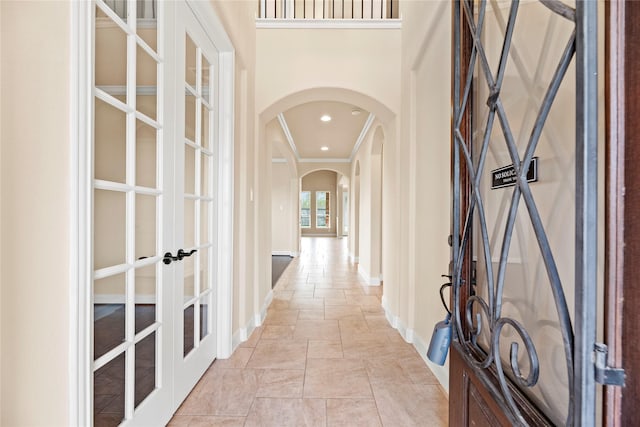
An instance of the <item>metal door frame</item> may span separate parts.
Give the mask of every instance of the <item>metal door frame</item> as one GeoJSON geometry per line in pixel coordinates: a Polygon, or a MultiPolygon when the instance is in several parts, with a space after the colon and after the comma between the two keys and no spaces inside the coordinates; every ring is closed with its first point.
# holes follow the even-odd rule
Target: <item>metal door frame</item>
{"type": "MultiPolygon", "coordinates": [[[[566,420],[567,425],[593,426],[595,422],[595,372],[593,360],[596,332],[596,298],[597,234],[597,31],[597,2],[578,0],[574,10],[558,0],[539,0],[551,11],[575,23],[575,29],[567,44],[540,109],[523,158],[519,156],[500,98],[500,91],[519,4],[518,0],[512,1],[499,68],[495,76],[491,73],[480,38],[487,0],[480,0],[477,27],[474,19],[472,2],[468,0],[455,0],[453,14],[453,65],[454,71],[452,141],[453,171],[452,236],[460,236],[451,239],[453,264],[454,346],[472,370],[490,391],[509,420],[517,425],[529,424],[519,408],[523,397],[518,395],[517,387],[532,387],[537,381],[538,360],[534,345],[525,328],[515,320],[500,316],[501,293],[494,299],[492,286],[488,303],[477,296],[463,295],[465,287],[464,277],[470,277],[470,226],[476,206],[481,215],[481,227],[487,228],[482,213],[482,199],[479,192],[479,177],[484,161],[482,152],[476,169],[469,150],[472,140],[468,112],[472,90],[473,71],[476,60],[483,69],[491,92],[487,102],[491,109],[487,125],[490,130],[496,115],[500,123],[517,176],[501,253],[497,287],[504,286],[504,268],[518,204],[521,198],[528,210],[552,288],[562,332],[569,380],[569,408],[566,420]],[[546,234],[527,181],[526,175],[544,124],[561,82],[574,55],[576,59],[576,132],[575,293],[574,322],[572,326],[563,290],[546,234]],[[517,331],[525,345],[531,368],[527,378],[522,377],[516,361],[510,363],[517,385],[505,377],[497,340],[504,325],[509,325],[517,331]],[[461,313],[468,310],[467,298],[480,304],[491,314],[491,348],[483,361],[478,359],[478,347],[472,341],[470,331],[474,325],[462,320],[461,313]],[[470,40],[463,40],[462,34],[470,36],[470,40]],[[462,64],[463,56],[470,62],[462,64]]],[[[490,132],[485,132],[482,151],[486,152],[490,132]]],[[[485,232],[482,243],[487,244],[485,232]]]]}

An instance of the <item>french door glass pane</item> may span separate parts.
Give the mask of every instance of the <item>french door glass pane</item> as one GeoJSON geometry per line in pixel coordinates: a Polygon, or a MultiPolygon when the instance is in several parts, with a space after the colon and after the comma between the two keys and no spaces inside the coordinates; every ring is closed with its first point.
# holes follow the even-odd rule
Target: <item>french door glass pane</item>
{"type": "Polygon", "coordinates": [[[208,325],[209,317],[209,298],[210,294],[201,299],[200,307],[200,341],[209,334],[209,329],[208,325]]]}
{"type": "Polygon", "coordinates": [[[192,255],[192,256],[184,258],[182,262],[184,263],[184,300],[185,302],[191,299],[196,295],[195,290],[195,263],[194,261],[196,257],[192,255]]]}
{"type": "Polygon", "coordinates": [[[128,8],[127,0],[104,0],[105,4],[122,19],[126,21],[128,8]]]}
{"type": "Polygon", "coordinates": [[[212,193],[211,182],[211,172],[210,168],[212,161],[212,157],[205,153],[201,153],[201,174],[200,195],[204,197],[211,197],[212,193]]]}
{"type": "Polygon", "coordinates": [[[136,194],[135,217],[135,255],[136,259],[155,256],[157,252],[156,247],[156,196],[152,196],[136,194]]]}
{"type": "Polygon", "coordinates": [[[210,132],[210,121],[211,111],[206,105],[202,104],[201,107],[201,135],[200,144],[206,149],[211,149],[209,136],[210,132]]]}
{"type": "Polygon", "coordinates": [[[126,198],[125,193],[121,192],[105,190],[94,190],[94,269],[99,269],[124,263],[126,251],[126,230],[125,226],[126,210],[126,198]]]}
{"type": "Polygon", "coordinates": [[[186,34],[185,57],[185,77],[186,83],[195,89],[197,76],[196,75],[196,60],[197,54],[196,49],[196,45],[188,34],[186,34]]]}
{"type": "Polygon", "coordinates": [[[200,224],[201,222],[200,231],[200,245],[210,243],[209,232],[209,214],[211,213],[210,206],[213,205],[209,202],[201,201],[200,204],[200,224]]]}
{"type": "Polygon", "coordinates": [[[156,320],[157,286],[156,265],[155,264],[136,269],[135,276],[135,334],[139,333],[149,326],[153,324],[156,320]]]}
{"type": "Polygon", "coordinates": [[[136,185],[151,188],[156,188],[157,160],[157,133],[156,129],[137,119],[136,124],[136,185]]]}
{"type": "Polygon", "coordinates": [[[197,98],[188,91],[185,95],[185,138],[190,141],[195,143],[196,139],[196,102],[197,98]]]}
{"type": "Polygon", "coordinates": [[[94,359],[97,359],[116,347],[124,341],[125,337],[125,315],[124,310],[125,288],[125,273],[116,275],[94,281],[94,304],[93,308],[94,314],[94,359]]]}
{"type": "Polygon", "coordinates": [[[135,349],[135,408],[155,389],[156,385],[156,333],[154,332],[136,344],[135,349]]]}
{"type": "Polygon", "coordinates": [[[195,201],[191,199],[185,199],[184,204],[184,249],[191,248],[195,246],[195,201]]]}
{"type": "Polygon", "coordinates": [[[195,177],[196,169],[195,171],[196,159],[196,149],[185,143],[185,166],[184,173],[185,193],[190,194],[196,194],[195,185],[196,181],[195,177]]]}
{"type": "Polygon", "coordinates": [[[157,27],[158,9],[157,0],[137,0],[136,3],[137,9],[136,14],[138,19],[136,31],[139,36],[155,51],[157,50],[157,27]]]}
{"type": "Polygon", "coordinates": [[[137,49],[136,86],[137,84],[136,97],[136,110],[155,120],[157,117],[157,73],[158,63],[138,44],[137,49]]]}
{"type": "Polygon", "coordinates": [[[127,37],[125,33],[117,24],[107,17],[100,17],[100,12],[96,16],[95,45],[95,83],[96,87],[113,86],[118,88],[122,93],[126,93],[125,89],[127,84],[127,37]]]}
{"type": "Polygon", "coordinates": [[[206,102],[210,102],[211,97],[210,96],[210,79],[211,67],[209,62],[203,54],[202,59],[202,65],[201,88],[203,98],[206,102]]]}
{"type": "Polygon", "coordinates": [[[183,335],[184,339],[183,348],[183,355],[185,356],[189,354],[194,347],[194,305],[189,305],[184,311],[183,316],[184,326],[183,335]]]}
{"type": "Polygon", "coordinates": [[[200,249],[199,261],[200,265],[199,267],[200,277],[200,285],[201,293],[209,289],[211,285],[210,280],[212,279],[210,276],[210,259],[209,261],[210,252],[209,248],[205,247],[200,249]]]}
{"type": "Polygon", "coordinates": [[[119,425],[124,418],[125,396],[125,356],[124,353],[94,372],[94,426],[114,427],[119,425]]]}
{"type": "Polygon", "coordinates": [[[96,179],[122,183],[126,183],[126,114],[117,108],[97,98],[94,103],[95,111],[94,109],[95,118],[94,122],[95,130],[94,148],[95,152],[95,158],[94,167],[96,179]]]}

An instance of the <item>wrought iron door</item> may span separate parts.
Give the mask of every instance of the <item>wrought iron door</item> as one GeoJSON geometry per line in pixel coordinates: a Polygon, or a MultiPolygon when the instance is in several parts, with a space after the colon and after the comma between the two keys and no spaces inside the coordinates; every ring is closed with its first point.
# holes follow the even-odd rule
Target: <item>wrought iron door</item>
{"type": "MultiPolygon", "coordinates": [[[[492,402],[494,414],[485,416],[485,420],[514,425],[558,424],[588,426],[595,423],[594,351],[596,331],[596,297],[598,234],[597,56],[596,1],[577,1],[574,8],[558,0],[531,2],[488,0],[456,0],[453,13],[453,195],[452,252],[454,331],[452,366],[461,366],[477,380],[471,394],[480,387],[492,402]],[[521,41],[519,50],[514,48],[516,38],[521,41]]],[[[452,411],[452,426],[462,419],[452,411]]]]}

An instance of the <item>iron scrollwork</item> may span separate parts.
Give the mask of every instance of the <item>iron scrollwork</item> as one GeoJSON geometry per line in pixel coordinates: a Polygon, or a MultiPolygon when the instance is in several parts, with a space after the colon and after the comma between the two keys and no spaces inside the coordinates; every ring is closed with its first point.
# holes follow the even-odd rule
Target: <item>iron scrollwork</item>
{"type": "Polygon", "coordinates": [[[453,235],[462,235],[461,240],[453,239],[453,300],[454,336],[463,350],[462,356],[475,370],[485,370],[494,365],[507,415],[517,424],[528,425],[515,400],[508,383],[512,382],[522,389],[533,387],[538,383],[540,368],[537,349],[525,326],[516,320],[503,315],[502,311],[507,261],[519,204],[523,202],[530,219],[551,287],[563,342],[568,382],[568,411],[565,425],[574,425],[574,355],[574,331],[561,280],[544,226],[526,176],[551,108],[570,63],[576,55],[576,42],[579,31],[576,10],[557,0],[540,0],[550,11],[576,24],[568,40],[540,106],[524,152],[521,158],[500,96],[519,7],[519,0],[511,1],[497,73],[493,74],[481,39],[488,1],[458,0],[454,3],[454,103],[453,107],[454,165],[454,222],[453,235]],[[502,131],[510,159],[517,175],[503,235],[497,274],[494,278],[489,235],[480,185],[481,176],[487,158],[489,143],[496,118],[502,131]],[[479,246],[483,252],[487,291],[486,297],[471,294],[462,308],[463,267],[469,252],[474,214],[477,214],[479,246]],[[489,110],[480,141],[474,142],[471,135],[465,136],[461,129],[474,85],[479,83],[473,80],[476,64],[482,70],[489,93],[486,103],[489,110]],[[505,364],[500,355],[501,333],[506,326],[516,332],[524,346],[511,342],[509,362],[505,364]],[[463,29],[470,34],[471,48],[466,65],[461,63],[461,34],[463,29]],[[461,212],[461,173],[466,173],[470,196],[466,212],[461,212]],[[488,348],[480,349],[478,340],[484,328],[490,338],[488,348]],[[524,376],[518,358],[520,351],[528,360],[528,373],[524,376]],[[472,141],[479,147],[476,165],[473,160],[471,149],[472,141]],[[505,367],[511,371],[508,380],[505,374],[505,367]]]}

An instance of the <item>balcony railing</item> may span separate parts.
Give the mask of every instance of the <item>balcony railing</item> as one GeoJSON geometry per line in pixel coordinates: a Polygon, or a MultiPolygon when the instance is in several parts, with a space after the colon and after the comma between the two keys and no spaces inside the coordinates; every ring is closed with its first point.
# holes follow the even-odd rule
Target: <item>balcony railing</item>
{"type": "Polygon", "coordinates": [[[284,19],[291,20],[295,19],[320,20],[375,20],[394,19],[398,18],[398,0],[260,0],[260,18],[267,19],[284,19]]]}
{"type": "MultiPolygon", "coordinates": [[[[138,20],[155,20],[157,17],[156,4],[156,0],[138,0],[136,3],[136,15],[138,20]]],[[[127,0],[104,0],[104,3],[108,5],[120,18],[126,20],[128,15],[127,10],[129,3],[127,0]]]]}

